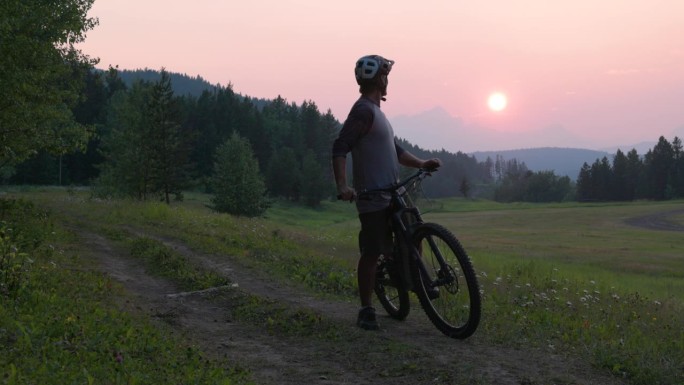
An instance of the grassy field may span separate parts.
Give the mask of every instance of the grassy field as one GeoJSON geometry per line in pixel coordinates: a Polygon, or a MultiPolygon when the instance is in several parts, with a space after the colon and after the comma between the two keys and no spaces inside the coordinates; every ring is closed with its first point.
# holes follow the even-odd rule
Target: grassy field
{"type": "MultiPolygon", "coordinates": [[[[652,230],[628,225],[626,219],[684,209],[683,201],[603,204],[501,204],[493,202],[453,199],[430,203],[425,219],[443,224],[457,235],[472,258],[479,275],[484,297],[484,314],[478,336],[495,344],[527,346],[568,352],[586,357],[596,366],[606,368],[636,384],[670,384],[684,382],[684,331],[684,232],[652,230]]],[[[84,191],[25,191],[20,194],[52,210],[62,220],[98,223],[100,232],[113,236],[127,227],[146,229],[181,240],[201,250],[233,255],[282,279],[292,281],[316,293],[349,298],[355,297],[354,267],[356,262],[358,225],[353,206],[338,202],[324,202],[323,207],[314,210],[277,202],[262,219],[238,218],[214,213],[207,207],[208,196],[189,194],[186,201],[169,206],[159,203],[91,200],[84,191]]],[[[678,214],[667,219],[673,223],[684,224],[684,215],[678,214]]]]}
{"type": "Polygon", "coordinates": [[[191,384],[250,384],[249,373],[224,362],[208,359],[204,352],[173,333],[172,329],[135,313],[122,311],[120,305],[125,295],[118,284],[110,278],[87,268],[89,263],[80,259],[72,235],[53,223],[53,218],[43,209],[23,200],[0,199],[0,371],[2,384],[191,384]]]}

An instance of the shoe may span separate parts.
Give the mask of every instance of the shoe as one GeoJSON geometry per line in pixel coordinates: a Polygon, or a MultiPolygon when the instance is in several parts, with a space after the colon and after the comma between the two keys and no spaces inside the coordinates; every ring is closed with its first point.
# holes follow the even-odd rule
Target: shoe
{"type": "Polygon", "coordinates": [[[429,288],[425,288],[427,295],[430,300],[434,300],[438,298],[439,298],[440,294],[439,288],[435,287],[431,287],[429,288]]]}
{"type": "Polygon", "coordinates": [[[373,307],[368,306],[361,309],[359,312],[357,320],[357,326],[363,329],[368,330],[378,330],[379,326],[376,320],[375,311],[373,307]]]}

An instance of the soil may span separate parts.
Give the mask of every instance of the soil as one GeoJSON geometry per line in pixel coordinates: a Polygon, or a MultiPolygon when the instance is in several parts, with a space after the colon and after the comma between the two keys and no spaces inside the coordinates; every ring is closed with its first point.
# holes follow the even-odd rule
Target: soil
{"type": "Polygon", "coordinates": [[[343,337],[332,340],[305,336],[296,337],[275,335],[263,329],[260,322],[237,321],[231,312],[235,295],[221,295],[219,290],[205,292],[183,293],[171,282],[148,274],[140,262],[131,258],[121,246],[95,233],[86,225],[70,225],[79,238],[79,251],[82,257],[93,261],[93,266],[119,282],[127,293],[122,305],[168,325],[208,355],[229,362],[231,366],[249,370],[254,383],[267,385],[276,384],[492,384],[512,385],[553,384],[619,384],[623,382],[606,371],[594,368],[578,357],[552,348],[536,349],[504,346],[485,341],[476,334],[466,340],[456,340],[444,336],[435,329],[417,304],[413,305],[411,313],[405,321],[396,321],[384,315],[379,308],[381,331],[363,331],[354,326],[358,304],[314,297],[290,284],[274,281],[254,270],[240,265],[231,256],[206,254],[192,249],[177,240],[164,238],[151,234],[143,235],[160,240],[188,258],[224,274],[240,292],[270,299],[288,307],[308,309],[333,322],[343,337]]]}
{"type": "Polygon", "coordinates": [[[654,230],[671,231],[684,231],[684,225],[671,220],[670,217],[676,216],[684,214],[684,209],[678,210],[657,213],[645,216],[630,218],[626,220],[627,224],[634,226],[646,228],[654,230]]]}

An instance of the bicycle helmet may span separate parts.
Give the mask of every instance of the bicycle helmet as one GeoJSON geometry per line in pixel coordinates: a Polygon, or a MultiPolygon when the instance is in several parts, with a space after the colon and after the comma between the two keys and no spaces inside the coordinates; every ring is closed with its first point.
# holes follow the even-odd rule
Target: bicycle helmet
{"type": "Polygon", "coordinates": [[[355,68],[355,76],[358,85],[362,86],[365,84],[376,84],[386,87],[386,77],[389,73],[394,63],[395,62],[378,55],[366,55],[357,60],[355,68]]]}

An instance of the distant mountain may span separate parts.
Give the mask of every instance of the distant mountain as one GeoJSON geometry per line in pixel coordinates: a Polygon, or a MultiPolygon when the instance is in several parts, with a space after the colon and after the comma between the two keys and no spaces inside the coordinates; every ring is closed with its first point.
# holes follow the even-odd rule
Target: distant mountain
{"type": "MultiPolygon", "coordinates": [[[[610,161],[619,148],[624,154],[635,148],[642,157],[657,144],[657,135],[651,141],[628,145],[612,146],[594,150],[589,148],[597,148],[596,143],[576,135],[559,125],[549,126],[543,129],[523,132],[514,132],[498,131],[466,123],[461,118],[452,116],[442,108],[437,107],[415,115],[401,115],[390,117],[395,135],[428,150],[444,150],[454,153],[458,151],[474,155],[478,161],[484,161],[488,156],[495,160],[497,153],[507,160],[516,159],[525,163],[530,170],[535,171],[552,170],[558,175],[576,179],[583,163],[592,164],[607,155],[610,161]]],[[[666,139],[672,141],[675,137],[684,138],[684,126],[680,126],[667,135],[666,139]]]]}
{"type": "Polygon", "coordinates": [[[475,125],[468,125],[461,118],[452,116],[442,108],[438,107],[415,115],[402,115],[389,117],[396,135],[426,149],[437,150],[443,149],[450,152],[459,152],[490,151],[517,148],[556,147],[573,147],[577,148],[590,147],[591,142],[575,135],[560,125],[549,126],[539,130],[523,132],[514,132],[498,131],[475,125]]]}
{"type": "MultiPolygon", "coordinates": [[[[173,90],[176,95],[186,95],[199,96],[203,91],[212,89],[217,86],[208,82],[200,76],[193,77],[186,74],[168,72],[170,77],[173,90]]],[[[129,70],[119,70],[119,76],[129,87],[134,81],[139,80],[154,82],[159,80],[161,76],[160,70],[145,69],[129,70]]]]}
{"type": "MultiPolygon", "coordinates": [[[[642,156],[646,154],[648,151],[653,149],[656,145],[658,141],[647,141],[641,142],[636,144],[623,146],[614,146],[602,148],[599,150],[604,151],[611,153],[616,153],[619,148],[625,154],[629,152],[633,149],[636,149],[637,153],[642,156]]],[[[667,139],[670,140],[670,138],[667,139]]]]}
{"type": "Polygon", "coordinates": [[[582,166],[585,162],[590,165],[600,158],[607,157],[612,163],[612,154],[607,152],[601,151],[583,149],[567,148],[544,147],[538,148],[497,151],[485,151],[470,153],[480,162],[485,161],[489,156],[494,162],[498,154],[506,160],[515,159],[525,163],[529,170],[536,172],[539,171],[552,171],[559,176],[567,176],[574,180],[576,179],[582,166]]]}

